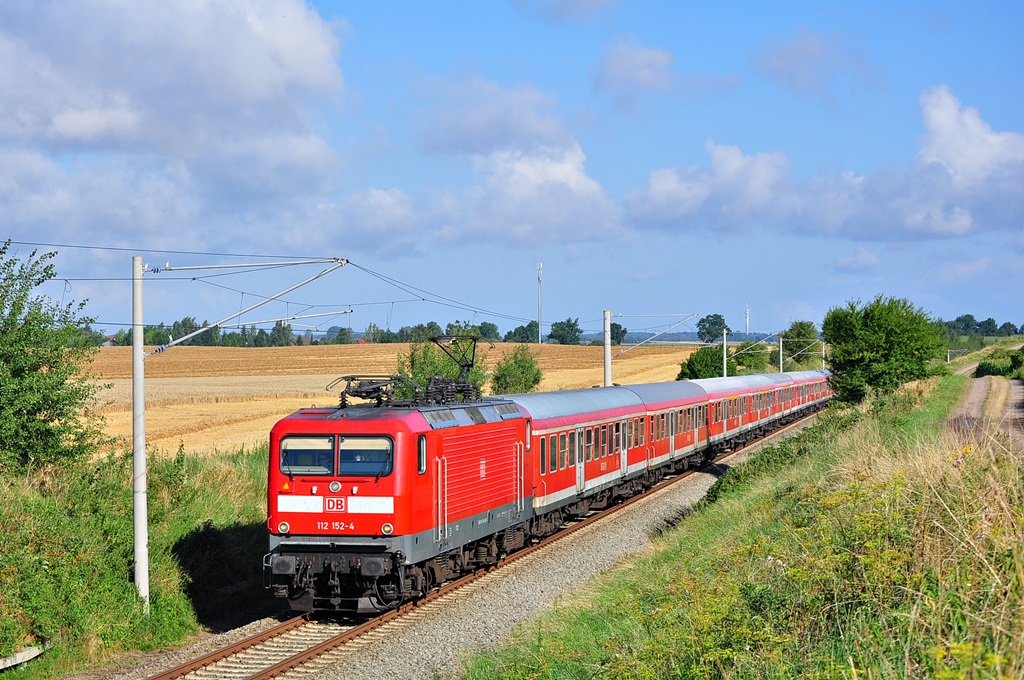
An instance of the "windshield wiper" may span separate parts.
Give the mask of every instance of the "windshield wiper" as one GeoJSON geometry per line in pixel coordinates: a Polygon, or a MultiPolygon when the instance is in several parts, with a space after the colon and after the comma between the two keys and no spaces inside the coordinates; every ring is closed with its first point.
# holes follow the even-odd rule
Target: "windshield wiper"
{"type": "Polygon", "coordinates": [[[385,459],[381,468],[378,472],[375,478],[375,483],[378,483],[381,477],[384,473],[389,468],[391,459],[389,454],[385,459]]]}
{"type": "Polygon", "coordinates": [[[282,465],[287,467],[287,474],[292,482],[294,482],[294,475],[291,469],[289,458],[289,453],[287,449],[283,450],[282,465]]]}

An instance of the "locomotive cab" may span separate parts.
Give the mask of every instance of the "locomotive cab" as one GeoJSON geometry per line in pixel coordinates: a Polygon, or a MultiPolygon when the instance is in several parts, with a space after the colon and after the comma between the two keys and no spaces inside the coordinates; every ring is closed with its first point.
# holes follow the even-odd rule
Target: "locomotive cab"
{"type": "Polygon", "coordinates": [[[408,549],[404,543],[409,530],[399,520],[409,514],[396,511],[396,503],[409,495],[401,492],[411,466],[416,467],[416,451],[405,452],[406,441],[415,441],[402,426],[402,418],[389,419],[384,427],[379,419],[339,418],[337,411],[305,410],[280,422],[272,431],[268,497],[268,525],[271,548],[264,561],[266,583],[279,596],[288,598],[294,610],[370,611],[389,607],[404,590],[400,580],[408,549]]]}

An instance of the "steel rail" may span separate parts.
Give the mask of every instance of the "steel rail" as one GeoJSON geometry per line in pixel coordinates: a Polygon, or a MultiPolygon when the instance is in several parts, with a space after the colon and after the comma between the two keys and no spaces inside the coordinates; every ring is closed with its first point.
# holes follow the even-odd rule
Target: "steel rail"
{"type": "Polygon", "coordinates": [[[256,633],[231,644],[208,653],[195,659],[188,661],[168,670],[148,677],[147,680],[173,680],[187,676],[188,674],[206,667],[256,645],[283,634],[308,623],[310,619],[309,614],[303,614],[287,620],[263,631],[256,633]]]}

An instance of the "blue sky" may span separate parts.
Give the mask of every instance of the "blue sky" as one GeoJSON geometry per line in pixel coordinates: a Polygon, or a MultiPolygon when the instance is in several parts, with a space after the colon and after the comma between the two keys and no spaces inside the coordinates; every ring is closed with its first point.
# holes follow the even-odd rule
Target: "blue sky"
{"type": "MultiPolygon", "coordinates": [[[[538,317],[537,264],[543,263],[543,322],[577,318],[586,330],[598,330],[604,308],[629,329],[660,328],[687,314],[722,314],[733,330],[743,330],[748,305],[751,330],[771,332],[805,319],[819,324],[829,308],[880,295],[905,297],[934,316],[950,320],[963,313],[1024,325],[1024,48],[1024,6],[1011,2],[963,3],[690,3],[650,0],[526,0],[446,3],[148,2],[13,2],[0,5],[0,234],[15,240],[18,253],[55,250],[61,282],[47,286],[54,298],[90,299],[87,310],[109,333],[131,321],[131,256],[138,253],[153,267],[266,261],[266,256],[347,258],[352,264],[243,317],[243,321],[353,309],[292,324],[400,327],[428,321],[492,321],[504,332],[538,317]]],[[[145,321],[221,319],[320,271],[309,265],[242,272],[227,270],[150,273],[145,276],[145,321]]]]}

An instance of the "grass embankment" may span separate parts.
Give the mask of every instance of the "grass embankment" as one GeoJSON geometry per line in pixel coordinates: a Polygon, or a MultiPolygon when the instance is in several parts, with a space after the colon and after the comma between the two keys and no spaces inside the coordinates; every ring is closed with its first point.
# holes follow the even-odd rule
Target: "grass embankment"
{"type": "Polygon", "coordinates": [[[965,392],[966,378],[950,376],[876,405],[872,411],[828,412],[819,424],[728,473],[679,527],[656,539],[656,549],[624,568],[613,570],[574,601],[562,603],[500,651],[466,660],[466,678],[720,678],[907,678],[1014,678],[1024,676],[1024,469],[1000,437],[982,433],[953,435],[943,422],[965,392]]]}
{"type": "Polygon", "coordinates": [[[233,598],[261,599],[260,558],[266,549],[265,504],[267,450],[256,450],[210,458],[183,455],[150,459],[148,472],[149,542],[151,612],[147,617],[134,585],[132,455],[126,455],[0,480],[0,534],[5,538],[0,557],[0,658],[27,646],[46,644],[51,649],[9,677],[51,678],[106,661],[118,653],[153,649],[178,643],[231,608],[233,598]],[[251,581],[253,589],[226,595],[230,586],[251,581]]]}

